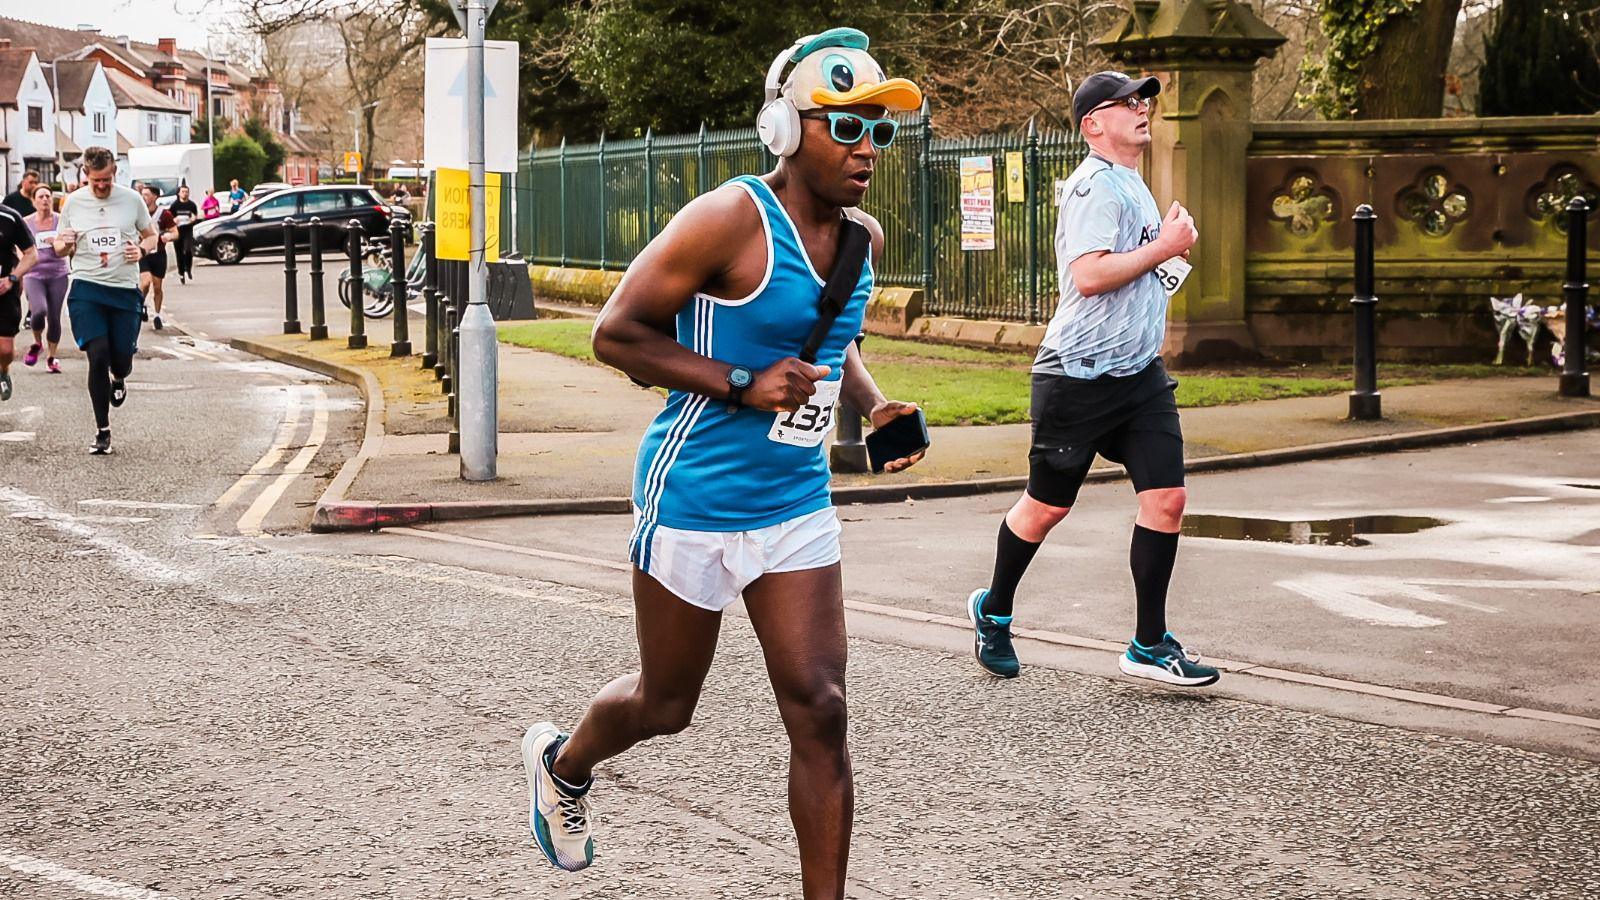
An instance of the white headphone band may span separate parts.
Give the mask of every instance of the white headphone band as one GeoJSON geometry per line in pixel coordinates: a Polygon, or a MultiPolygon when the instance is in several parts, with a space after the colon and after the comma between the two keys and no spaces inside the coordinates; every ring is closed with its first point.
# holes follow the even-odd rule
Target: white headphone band
{"type": "Polygon", "coordinates": [[[765,92],[764,103],[769,104],[778,98],[782,88],[781,78],[784,67],[793,61],[794,56],[804,45],[819,36],[809,35],[798,40],[775,58],[767,73],[765,84],[765,92]]]}

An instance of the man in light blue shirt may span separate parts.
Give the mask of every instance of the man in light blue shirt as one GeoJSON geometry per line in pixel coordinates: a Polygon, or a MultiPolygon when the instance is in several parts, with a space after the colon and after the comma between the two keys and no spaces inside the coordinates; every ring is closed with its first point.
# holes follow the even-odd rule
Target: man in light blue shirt
{"type": "Polygon", "coordinates": [[[1219,675],[1166,631],[1165,607],[1185,502],[1182,435],[1171,380],[1160,359],[1170,289],[1198,237],[1193,218],[1175,201],[1164,216],[1135,168],[1150,142],[1149,113],[1161,84],[1153,77],[1133,79],[1119,72],[1103,72],[1087,77],[1074,96],[1074,119],[1092,152],[1068,179],[1060,202],[1055,240],[1061,297],[1033,365],[1033,431],[1028,487],[1001,524],[991,586],[970,593],[966,609],[974,627],[975,655],[981,667],[1000,677],[1014,677],[1021,671],[1010,637],[1014,591],[1046,534],[1066,517],[1097,454],[1124,465],[1137,493],[1139,510],[1129,552],[1137,607],[1135,636],[1118,661],[1123,673],[1185,687],[1215,683],[1219,675]]]}

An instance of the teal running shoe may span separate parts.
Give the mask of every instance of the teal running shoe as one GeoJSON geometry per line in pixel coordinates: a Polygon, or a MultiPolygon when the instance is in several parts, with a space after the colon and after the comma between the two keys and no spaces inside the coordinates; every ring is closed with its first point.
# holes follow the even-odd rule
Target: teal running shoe
{"type": "Polygon", "coordinates": [[[549,723],[538,723],[529,728],[522,741],[522,752],[529,785],[529,825],[536,843],[547,859],[558,868],[568,871],[578,871],[588,867],[593,861],[592,825],[586,787],[576,796],[558,783],[549,766],[565,736],[549,723]]]}
{"type": "Polygon", "coordinates": [[[1199,653],[1185,649],[1169,631],[1154,647],[1146,647],[1134,639],[1119,660],[1119,668],[1124,674],[1178,686],[1197,687],[1213,684],[1219,680],[1220,674],[1216,668],[1201,664],[1199,653]]]}
{"type": "Polygon", "coordinates": [[[1002,617],[982,614],[982,602],[988,593],[986,589],[977,589],[970,594],[967,603],[967,611],[974,628],[974,655],[980,667],[990,674],[1004,678],[1014,678],[1020,673],[1020,665],[1013,646],[1010,628],[1013,616],[1002,617]]]}

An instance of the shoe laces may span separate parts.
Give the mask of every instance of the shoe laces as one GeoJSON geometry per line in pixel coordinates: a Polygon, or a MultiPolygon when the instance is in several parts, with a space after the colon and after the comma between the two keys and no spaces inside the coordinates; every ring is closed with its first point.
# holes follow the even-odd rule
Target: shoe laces
{"type": "Polygon", "coordinates": [[[985,650],[992,651],[998,649],[1010,650],[1014,634],[1009,625],[1002,625],[984,617],[983,622],[985,627],[981,629],[983,633],[983,642],[985,650]]]}
{"type": "Polygon", "coordinates": [[[587,797],[569,797],[563,794],[558,790],[558,807],[561,812],[561,828],[570,836],[579,836],[587,830],[589,812],[587,797]]]}

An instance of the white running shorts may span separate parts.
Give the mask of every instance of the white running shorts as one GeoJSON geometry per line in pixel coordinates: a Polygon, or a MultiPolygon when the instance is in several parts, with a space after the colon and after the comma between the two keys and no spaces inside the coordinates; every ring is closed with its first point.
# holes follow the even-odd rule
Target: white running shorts
{"type": "Polygon", "coordinates": [[[677,596],[694,606],[720,613],[738,599],[746,587],[764,574],[822,568],[841,561],[840,523],[832,506],[770,526],[746,532],[714,532],[683,530],[641,522],[640,511],[634,507],[635,528],[630,546],[630,561],[677,596]]]}

